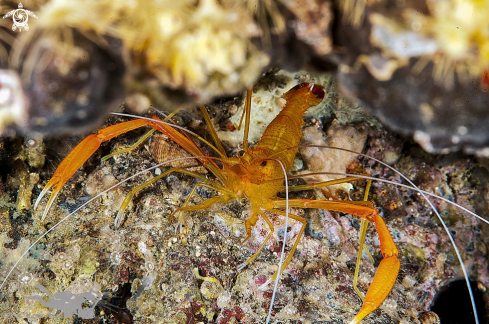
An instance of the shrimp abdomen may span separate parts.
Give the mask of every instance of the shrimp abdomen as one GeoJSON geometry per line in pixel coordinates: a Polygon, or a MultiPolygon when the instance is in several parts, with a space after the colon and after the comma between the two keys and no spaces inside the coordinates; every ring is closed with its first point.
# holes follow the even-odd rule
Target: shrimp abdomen
{"type": "MultiPolygon", "coordinates": [[[[302,83],[295,86],[284,94],[286,101],[285,107],[273,121],[268,126],[264,132],[261,139],[257,145],[256,150],[260,150],[269,155],[274,152],[281,151],[298,145],[302,136],[302,127],[304,123],[302,116],[306,110],[320,103],[325,95],[324,89],[318,85],[306,83],[302,83]]],[[[289,169],[297,152],[297,149],[293,150],[288,150],[276,157],[286,165],[286,169],[289,169]]]]}

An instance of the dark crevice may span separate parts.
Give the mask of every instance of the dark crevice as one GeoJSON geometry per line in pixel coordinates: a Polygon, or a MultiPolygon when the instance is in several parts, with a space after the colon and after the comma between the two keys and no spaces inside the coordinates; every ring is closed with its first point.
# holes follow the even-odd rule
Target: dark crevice
{"type": "MultiPolygon", "coordinates": [[[[459,279],[451,282],[442,287],[436,296],[431,311],[435,312],[439,317],[442,324],[466,324],[475,323],[473,311],[465,279],[459,279]]],[[[478,314],[479,323],[487,323],[488,320],[485,308],[485,303],[483,297],[483,292],[476,286],[478,286],[476,282],[471,281],[471,287],[473,292],[478,314]]]]}

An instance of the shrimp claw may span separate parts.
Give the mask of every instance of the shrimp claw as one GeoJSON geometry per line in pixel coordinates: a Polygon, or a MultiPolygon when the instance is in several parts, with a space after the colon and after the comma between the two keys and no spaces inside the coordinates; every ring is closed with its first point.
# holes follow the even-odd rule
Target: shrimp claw
{"type": "MultiPolygon", "coordinates": [[[[380,263],[373,280],[367,292],[362,306],[359,312],[349,324],[355,324],[360,323],[362,319],[378,308],[388,295],[392,288],[396,280],[400,267],[400,262],[397,256],[399,252],[387,227],[384,221],[373,206],[371,202],[346,202],[299,199],[291,199],[289,202],[289,207],[314,208],[326,209],[334,211],[347,213],[364,218],[369,221],[374,223],[379,237],[381,252],[384,258],[380,263]]],[[[274,202],[276,208],[285,208],[285,200],[279,200],[274,202]]],[[[278,272],[276,272],[270,281],[274,280],[278,272]]],[[[278,270],[283,271],[284,269],[278,270]]]]}
{"type": "Polygon", "coordinates": [[[104,142],[109,140],[119,135],[129,131],[152,123],[152,120],[140,119],[136,119],[107,127],[99,130],[97,134],[89,135],[72,150],[61,163],[56,170],[53,176],[39,195],[35,203],[34,208],[36,208],[44,195],[53,187],[53,190],[42,216],[43,221],[52,205],[63,186],[71,177],[88,159],[100,146],[104,142]]]}
{"type": "Polygon", "coordinates": [[[398,250],[395,246],[391,236],[383,219],[376,213],[373,216],[374,221],[380,240],[381,252],[384,258],[382,260],[379,265],[373,280],[367,292],[362,306],[360,310],[353,320],[349,323],[354,324],[359,323],[362,319],[379,307],[388,295],[392,288],[396,280],[400,267],[400,262],[397,257],[398,253],[398,250]]]}

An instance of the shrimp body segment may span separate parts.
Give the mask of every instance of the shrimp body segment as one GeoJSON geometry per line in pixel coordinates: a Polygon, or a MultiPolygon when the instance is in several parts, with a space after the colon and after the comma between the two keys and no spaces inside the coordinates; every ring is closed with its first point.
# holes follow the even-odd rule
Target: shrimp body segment
{"type": "MultiPolygon", "coordinates": [[[[123,211],[136,192],[157,180],[173,172],[183,173],[202,180],[197,183],[182,206],[174,211],[170,217],[176,216],[181,220],[183,211],[192,211],[204,209],[216,203],[222,203],[239,198],[247,198],[251,204],[251,216],[245,222],[247,235],[243,243],[251,237],[251,230],[261,216],[268,225],[271,231],[265,240],[257,250],[239,269],[244,267],[256,259],[274,232],[274,227],[263,211],[284,215],[286,214],[283,210],[287,205],[286,199],[276,197],[278,193],[285,191],[284,173],[291,169],[302,134],[303,120],[302,116],[307,109],[320,103],[326,94],[320,85],[302,83],[285,92],[286,105],[277,117],[269,124],[254,150],[248,147],[247,138],[249,123],[249,112],[251,108],[251,90],[248,91],[245,105],[246,119],[243,153],[236,157],[227,157],[220,143],[216,143],[217,151],[221,156],[222,168],[210,159],[201,157],[205,155],[190,137],[165,124],[161,124],[157,118],[149,119],[138,119],[107,127],[101,130],[95,135],[91,135],[79,144],[63,161],[36,201],[36,206],[49,188],[55,186],[43,216],[44,217],[63,185],[103,142],[130,130],[144,126],[149,126],[163,133],[198,159],[212,173],[216,176],[217,181],[211,181],[193,172],[179,168],[172,168],[132,190],[126,198],[119,212],[123,211]],[[189,206],[190,198],[196,191],[198,185],[218,191],[219,195],[205,200],[197,205],[189,206]]],[[[381,304],[390,292],[395,282],[400,266],[397,249],[386,225],[371,202],[347,202],[300,199],[290,199],[287,204],[291,207],[326,209],[355,215],[374,223],[380,239],[380,249],[383,257],[372,283],[367,291],[362,308],[351,323],[358,323],[381,304]]],[[[264,286],[273,280],[284,271],[289,264],[306,227],[307,219],[288,213],[289,217],[302,223],[300,232],[283,264],[264,286]]],[[[299,186],[304,189],[313,189],[315,184],[299,186]]],[[[201,107],[204,117],[209,120],[207,111],[201,107]]],[[[218,141],[214,130],[210,127],[212,137],[218,141]]]]}

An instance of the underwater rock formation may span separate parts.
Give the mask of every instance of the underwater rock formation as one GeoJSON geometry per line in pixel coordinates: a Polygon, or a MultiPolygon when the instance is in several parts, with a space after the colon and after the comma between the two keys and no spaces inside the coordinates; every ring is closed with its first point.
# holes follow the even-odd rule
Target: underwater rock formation
{"type": "Polygon", "coordinates": [[[489,121],[489,111],[486,106],[489,99],[487,76],[489,61],[486,53],[489,43],[487,16],[489,3],[485,1],[412,1],[400,3],[382,1],[346,0],[343,14],[337,15],[338,21],[335,31],[335,41],[345,49],[339,65],[337,74],[343,93],[357,99],[385,124],[400,133],[414,135],[414,139],[427,151],[443,153],[462,149],[467,152],[485,156],[489,155],[489,134],[486,126],[489,121]],[[355,5],[345,9],[348,3],[355,5]]]}
{"type": "MultiPolygon", "coordinates": [[[[286,229],[283,216],[269,215],[276,231],[257,260],[238,273],[237,267],[256,251],[270,231],[268,225],[261,219],[253,230],[251,239],[241,246],[245,233],[244,221],[249,211],[246,202],[235,202],[184,215],[186,222],[181,232],[175,230],[175,221],[169,221],[168,216],[185,200],[196,180],[185,175],[170,175],[139,192],[129,206],[122,229],[113,229],[114,218],[123,197],[134,187],[162,172],[161,168],[142,174],[96,198],[52,231],[29,252],[12,273],[1,292],[0,317],[13,321],[26,318],[31,320],[52,319],[62,323],[72,323],[77,317],[63,318],[63,311],[25,296],[45,296],[43,288],[53,296],[74,296],[77,303],[90,293],[103,298],[96,306],[88,304],[83,307],[96,310],[94,318],[86,321],[109,321],[115,318],[130,318],[133,323],[193,323],[249,323],[264,322],[272,296],[272,284],[263,291],[258,289],[274,272],[281,252],[283,232],[287,231],[286,254],[301,227],[291,219],[286,229]]],[[[69,150],[70,142],[45,141],[42,149],[48,162],[29,164],[29,142],[14,138],[3,138],[0,147],[2,184],[0,188],[0,279],[4,279],[13,264],[36,238],[99,192],[141,170],[155,165],[149,146],[100,162],[100,157],[132,145],[141,134],[137,133],[126,134],[102,146],[99,152],[83,166],[65,186],[44,222],[40,220],[48,199],[42,200],[38,210],[32,210],[32,204],[18,204],[19,187],[25,186],[23,201],[35,199],[52,174],[52,164],[57,164],[60,150],[69,150]],[[38,182],[31,182],[29,174],[38,174],[38,182]]],[[[292,211],[308,220],[307,230],[290,265],[281,277],[271,322],[295,322],[349,321],[359,309],[362,301],[353,289],[352,280],[358,247],[359,218],[321,210],[297,209],[292,211]]],[[[414,191],[374,181],[369,198],[383,212],[384,218],[400,250],[401,272],[386,302],[361,323],[397,322],[402,323],[418,323],[420,314],[428,311],[439,287],[462,274],[447,236],[426,203],[414,191]]],[[[364,152],[389,163],[407,175],[421,188],[457,202],[470,209],[486,210],[488,166],[482,161],[458,155],[429,155],[414,143],[381,127],[354,107],[348,112],[345,102],[331,86],[322,107],[306,117],[307,125],[320,134],[332,125],[346,125],[367,136],[364,152]]],[[[454,233],[472,279],[478,282],[478,290],[486,290],[489,285],[487,247],[481,222],[438,200],[435,205],[454,233]]],[[[264,109],[259,103],[268,103],[284,82],[310,82],[315,78],[303,73],[291,75],[278,72],[266,75],[267,82],[260,81],[252,109],[264,109]],[[264,84],[275,84],[267,89],[264,84]]],[[[366,246],[375,259],[361,258],[359,288],[364,292],[372,280],[379,257],[379,243],[374,226],[369,226],[367,233],[366,246]]],[[[355,157],[344,171],[398,181],[400,176],[366,157],[355,157]]],[[[358,180],[351,189],[336,193],[338,199],[362,201],[366,183],[358,180]]],[[[241,103],[233,100],[208,107],[216,125],[224,125],[227,116],[212,113],[241,103]]],[[[182,126],[194,126],[205,137],[207,133],[197,114],[181,117],[182,126]]],[[[205,187],[190,202],[195,204],[216,194],[205,187]]],[[[308,160],[298,157],[294,173],[307,170],[308,160]]],[[[317,191],[290,193],[297,198],[317,198],[317,191]]],[[[348,141],[352,132],[328,131],[348,141]]],[[[231,153],[241,149],[238,144],[226,147],[231,153]]],[[[121,121],[118,116],[109,123],[121,121]]]]}

